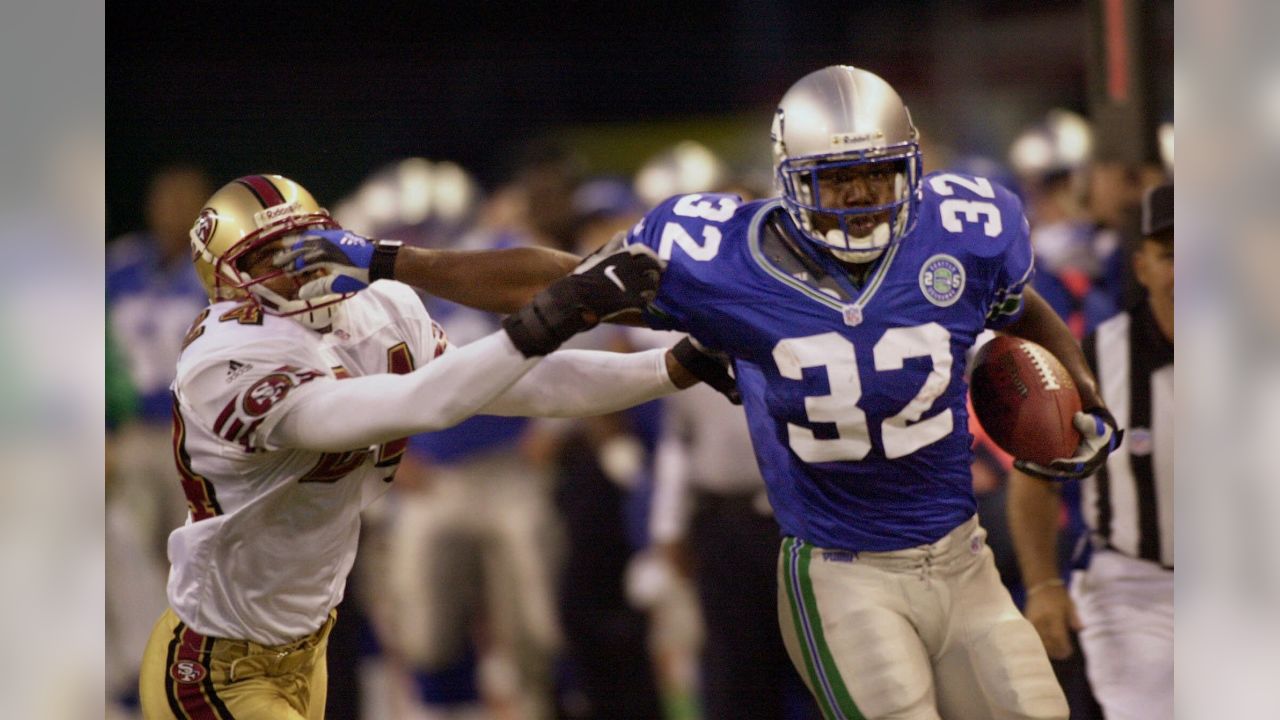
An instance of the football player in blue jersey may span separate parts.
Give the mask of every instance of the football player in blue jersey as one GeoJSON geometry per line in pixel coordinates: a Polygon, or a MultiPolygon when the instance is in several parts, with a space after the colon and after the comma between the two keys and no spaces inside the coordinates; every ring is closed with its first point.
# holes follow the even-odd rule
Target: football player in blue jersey
{"type": "MultiPolygon", "coordinates": [[[[1122,438],[1077,344],[1062,321],[1028,284],[1034,270],[1027,223],[1016,195],[984,178],[956,173],[923,174],[917,131],[896,90],[870,71],[835,65],[807,75],[790,88],[776,110],[771,134],[778,198],[746,203],[728,194],[683,194],[660,203],[616,243],[648,245],[668,263],[659,292],[644,318],[653,328],[681,330],[731,357],[756,454],[783,537],[778,562],[779,621],[790,657],[828,718],[1067,718],[1068,708],[1039,638],[1001,584],[975,512],[964,371],[967,351],[986,327],[1039,342],[1064,363],[1079,389],[1084,410],[1073,419],[1083,438],[1074,456],[1049,463],[1015,462],[1025,472],[1054,480],[1086,476],[1100,466],[1122,438]]],[[[324,283],[365,283],[368,262],[328,256],[324,283]]],[[[286,259],[305,272],[321,254],[312,237],[286,259]]]]}
{"type": "Polygon", "coordinates": [[[771,133],[778,198],[744,204],[732,195],[694,194],[670,198],[649,213],[624,240],[649,246],[670,263],[647,321],[656,328],[682,330],[732,357],[757,456],[783,536],[779,560],[779,621],[793,662],[829,718],[1066,718],[1067,706],[1038,637],[1001,584],[975,514],[964,376],[966,353],[986,327],[1038,341],[1064,362],[1079,388],[1085,410],[1074,418],[1083,438],[1075,456],[1044,465],[1017,463],[1032,474],[1061,478],[1081,476],[1098,466],[1121,437],[1076,343],[1062,321],[1028,285],[1033,269],[1027,222],[1014,194],[982,177],[950,173],[923,174],[917,132],[898,94],[881,77],[854,67],[832,65],[793,84],[776,109],[771,133]]]}

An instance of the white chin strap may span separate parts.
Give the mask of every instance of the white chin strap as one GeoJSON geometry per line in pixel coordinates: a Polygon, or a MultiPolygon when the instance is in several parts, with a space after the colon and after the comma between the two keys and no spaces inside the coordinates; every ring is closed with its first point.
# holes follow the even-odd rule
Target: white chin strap
{"type": "Polygon", "coordinates": [[[280,309],[274,312],[263,307],[266,312],[284,316],[312,330],[323,330],[331,326],[343,302],[329,302],[343,299],[340,294],[331,294],[313,298],[307,301],[295,300],[288,300],[274,291],[262,286],[256,286],[253,291],[280,309]],[[308,304],[321,305],[327,302],[331,303],[312,309],[305,309],[308,304]]]}
{"type": "Polygon", "coordinates": [[[867,236],[860,236],[848,235],[839,229],[834,229],[827,231],[825,238],[827,246],[835,257],[846,262],[861,263],[870,262],[880,256],[889,243],[890,233],[889,223],[882,222],[876,225],[867,236]],[[851,249],[839,249],[844,245],[851,249]]]}
{"type": "Polygon", "coordinates": [[[343,303],[335,303],[316,309],[290,316],[291,319],[313,330],[324,330],[331,327],[343,303]]]}

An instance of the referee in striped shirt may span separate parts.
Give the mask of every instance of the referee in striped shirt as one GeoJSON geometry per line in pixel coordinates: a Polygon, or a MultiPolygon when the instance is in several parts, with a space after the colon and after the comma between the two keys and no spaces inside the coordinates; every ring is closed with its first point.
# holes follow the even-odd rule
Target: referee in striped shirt
{"type": "Polygon", "coordinates": [[[1174,326],[1173,185],[1167,184],[1147,192],[1142,205],[1142,242],[1133,255],[1135,278],[1146,291],[1143,301],[1100,325],[1083,343],[1086,356],[1099,381],[1100,389],[1119,426],[1128,428],[1125,442],[1096,475],[1085,480],[1082,503],[1093,550],[1088,569],[1076,573],[1069,593],[1057,568],[1056,543],[1060,502],[1055,484],[1012,472],[1008,511],[1015,549],[1027,589],[1025,614],[1038,630],[1050,656],[1060,659],[1072,654],[1069,630],[1078,630],[1092,688],[1108,720],[1173,718],[1173,620],[1174,514],[1173,510],[1174,326]]]}

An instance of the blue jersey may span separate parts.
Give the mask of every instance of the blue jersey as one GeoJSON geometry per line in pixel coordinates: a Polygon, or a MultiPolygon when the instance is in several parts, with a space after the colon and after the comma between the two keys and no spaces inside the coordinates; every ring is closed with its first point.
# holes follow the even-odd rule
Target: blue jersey
{"type": "Polygon", "coordinates": [[[926,176],[914,231],[886,251],[859,288],[835,260],[804,240],[777,199],[743,204],[734,196],[710,194],[673,197],[657,207],[629,232],[628,243],[644,243],[670,262],[648,321],[654,328],[685,331],[733,356],[756,456],[782,531],[821,547],[863,551],[888,551],[936,541],[976,512],[970,472],[972,438],[967,429],[965,354],[984,327],[1003,327],[1021,314],[1021,291],[1031,277],[1033,262],[1022,205],[1012,193],[979,177],[949,173],[926,176]]]}
{"type": "Polygon", "coordinates": [[[172,399],[169,387],[174,378],[183,341],[196,315],[209,304],[208,296],[199,279],[193,264],[183,256],[165,266],[156,239],[140,233],[119,238],[108,247],[106,263],[106,307],[107,317],[139,399],[138,416],[145,422],[167,426],[172,420],[172,399]]]}

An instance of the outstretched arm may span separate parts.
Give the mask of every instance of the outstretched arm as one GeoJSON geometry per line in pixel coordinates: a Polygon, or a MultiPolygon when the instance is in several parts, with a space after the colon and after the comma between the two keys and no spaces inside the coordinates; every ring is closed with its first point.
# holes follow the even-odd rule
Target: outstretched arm
{"type": "Polygon", "coordinates": [[[482,310],[499,313],[511,313],[527,304],[535,294],[553,281],[568,274],[581,259],[571,253],[540,247],[524,247],[495,250],[458,250],[405,247],[398,253],[392,278],[421,289],[439,298],[482,310]]]}
{"type": "Polygon", "coordinates": [[[447,428],[467,419],[536,365],[540,358],[528,358],[517,349],[505,331],[500,331],[446,354],[410,373],[401,375],[385,373],[341,380],[327,380],[299,388],[291,405],[273,426],[265,428],[264,436],[271,445],[327,452],[345,451],[377,444],[413,434],[447,428]]]}
{"type": "Polygon", "coordinates": [[[675,392],[696,383],[697,379],[675,361],[671,351],[659,349],[633,353],[619,353],[583,350],[562,350],[551,354],[536,368],[483,408],[484,413],[499,415],[557,417],[584,417],[616,412],[675,392]]]}
{"type": "MultiPolygon", "coordinates": [[[[661,275],[661,264],[649,249],[632,248],[608,258],[606,263],[582,273],[562,278],[537,294],[529,304],[503,320],[503,329],[461,349],[454,350],[408,374],[381,374],[340,381],[330,381],[311,386],[291,398],[291,409],[260,430],[273,445],[324,451],[347,450],[421,432],[442,429],[468,418],[510,387],[536,363],[539,357],[551,353],[569,337],[624,309],[640,307],[651,301],[661,275]]],[[[539,388],[553,398],[560,394],[571,396],[574,383],[589,387],[573,374],[551,378],[566,388],[539,388]]],[[[613,395],[625,399],[633,389],[619,388],[613,395]]],[[[660,379],[671,382],[664,364],[660,379]]]]}
{"type": "Polygon", "coordinates": [[[398,241],[368,239],[347,230],[306,230],[298,242],[276,256],[275,265],[306,276],[319,269],[325,273],[300,287],[299,297],[306,299],[332,293],[356,292],[379,279],[394,279],[425,291],[440,298],[482,310],[506,314],[525,307],[540,290],[572,271],[580,259],[572,254],[547,248],[527,247],[493,250],[428,249],[404,246],[398,241]]]}

